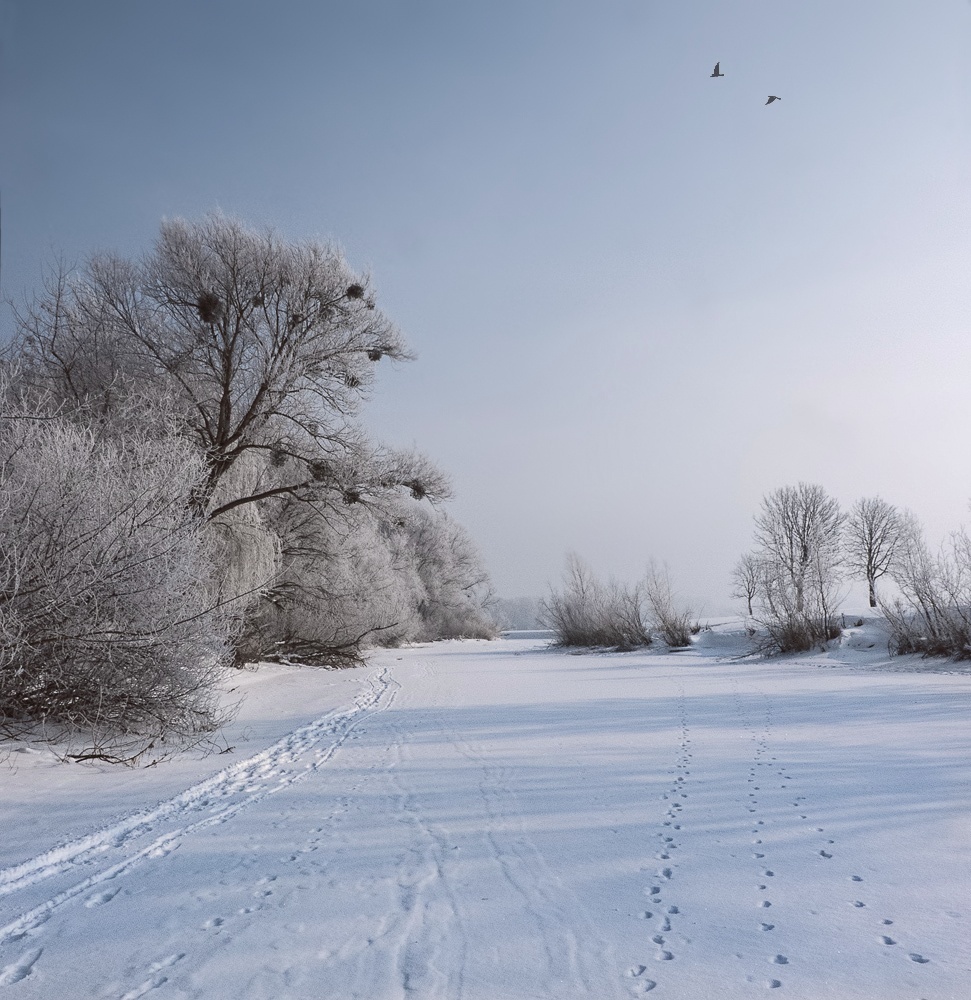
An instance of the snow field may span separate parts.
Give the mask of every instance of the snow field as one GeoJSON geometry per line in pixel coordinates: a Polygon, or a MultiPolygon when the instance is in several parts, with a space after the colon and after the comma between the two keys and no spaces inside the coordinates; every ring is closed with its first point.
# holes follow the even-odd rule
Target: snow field
{"type": "MultiPolygon", "coordinates": [[[[534,640],[441,644],[381,653],[343,689],[347,702],[150,807],[143,807],[0,870],[0,995],[172,998],[454,998],[492,1000],[557,997],[743,998],[755,995],[872,1000],[965,998],[971,981],[971,838],[971,677],[878,671],[876,655],[853,652],[778,661],[736,661],[732,644],[709,639],[690,652],[570,656],[534,640]]],[[[0,778],[14,793],[27,770],[0,778]]],[[[97,776],[107,800],[114,774],[97,776]]]]}

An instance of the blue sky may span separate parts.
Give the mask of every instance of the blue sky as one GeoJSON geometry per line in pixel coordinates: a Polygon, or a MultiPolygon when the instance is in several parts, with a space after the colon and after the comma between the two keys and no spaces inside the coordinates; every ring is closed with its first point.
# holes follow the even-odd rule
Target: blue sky
{"type": "Polygon", "coordinates": [[[400,324],[420,360],[386,372],[368,412],[376,436],[425,450],[454,476],[454,513],[474,533],[501,594],[539,594],[558,577],[566,551],[578,550],[601,574],[636,579],[651,556],[667,561],[682,591],[710,614],[725,605],[732,561],[750,545],[752,516],[766,491],[801,479],[820,483],[845,503],[873,493],[916,511],[935,541],[969,517],[971,397],[969,48],[971,5],[963,0],[855,0],[696,2],[533,0],[469,4],[429,0],[335,3],[318,0],[169,2],[6,0],[0,6],[4,294],[16,301],[31,291],[55,253],[71,261],[103,248],[136,255],[150,244],[161,218],[221,210],[295,238],[334,238],[357,266],[371,271],[383,308],[400,324]],[[726,77],[709,79],[717,59],[726,77]]]}

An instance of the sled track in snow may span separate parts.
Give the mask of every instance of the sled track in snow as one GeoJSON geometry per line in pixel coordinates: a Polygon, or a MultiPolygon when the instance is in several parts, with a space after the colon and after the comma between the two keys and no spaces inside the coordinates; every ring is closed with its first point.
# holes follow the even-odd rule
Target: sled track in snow
{"type": "MultiPolygon", "coordinates": [[[[352,707],[336,710],[295,729],[273,745],[243,761],[239,761],[152,808],[135,812],[112,824],[0,871],[0,901],[5,897],[7,914],[0,915],[0,947],[34,932],[65,904],[82,897],[89,908],[111,900],[119,888],[101,886],[122,877],[141,863],[166,857],[190,834],[227,821],[248,806],[297,783],[326,764],[363,720],[387,707],[393,683],[386,668],[369,674],[352,707]],[[38,885],[51,877],[83,875],[79,880],[31,906],[26,899],[38,885]]],[[[19,966],[0,968],[0,985],[21,978],[19,966]]]]}

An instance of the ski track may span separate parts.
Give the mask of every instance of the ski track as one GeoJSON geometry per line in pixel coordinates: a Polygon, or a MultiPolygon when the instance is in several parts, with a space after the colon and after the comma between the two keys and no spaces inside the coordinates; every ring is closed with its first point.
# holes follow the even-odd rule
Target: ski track
{"type": "MultiPolygon", "coordinates": [[[[369,673],[351,708],[337,709],[294,730],[268,748],[225,769],[152,808],[132,813],[119,821],[0,872],[0,896],[5,896],[3,923],[0,927],[0,949],[36,937],[57,910],[80,898],[88,910],[107,904],[121,890],[125,878],[141,864],[160,860],[175,851],[187,836],[228,821],[252,804],[300,782],[326,764],[360,724],[392,701],[394,689],[386,667],[369,673]],[[66,877],[70,884],[42,900],[16,912],[18,900],[31,895],[40,884],[55,877],[66,877]]],[[[0,967],[0,987],[17,983],[30,976],[44,949],[33,947],[0,967]]],[[[123,1000],[135,1000],[167,981],[166,969],[184,957],[184,952],[153,965],[148,979],[123,995],[123,1000]]],[[[225,921],[217,916],[210,925],[219,928],[225,921]]]]}

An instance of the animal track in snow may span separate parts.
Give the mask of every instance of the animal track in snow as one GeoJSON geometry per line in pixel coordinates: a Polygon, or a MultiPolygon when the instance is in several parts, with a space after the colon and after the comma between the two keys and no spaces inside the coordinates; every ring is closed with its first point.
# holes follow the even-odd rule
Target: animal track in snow
{"type": "Polygon", "coordinates": [[[116,888],[101,892],[89,897],[84,904],[86,908],[91,908],[102,905],[112,900],[120,890],[120,888],[116,888]]]}
{"type": "Polygon", "coordinates": [[[119,1000],[138,1000],[149,992],[162,986],[168,981],[168,977],[161,974],[162,970],[169,968],[185,957],[185,953],[177,953],[152,964],[148,970],[150,977],[138,986],[125,994],[119,1000]]]}
{"type": "Polygon", "coordinates": [[[35,964],[44,950],[39,948],[27,952],[16,961],[0,970],[0,985],[10,985],[20,982],[30,975],[35,964]]]}
{"type": "Polygon", "coordinates": [[[888,946],[897,944],[895,940],[888,936],[884,935],[880,937],[881,943],[888,946]]]}
{"type": "Polygon", "coordinates": [[[789,963],[788,959],[785,955],[777,954],[771,960],[772,964],[785,965],[789,963]]]}
{"type": "Polygon", "coordinates": [[[924,957],[918,953],[911,953],[908,957],[914,962],[920,964],[927,964],[930,960],[924,957]]]}
{"type": "Polygon", "coordinates": [[[778,988],[782,986],[782,982],[776,979],[772,979],[767,982],[767,988],[778,988]]]}

